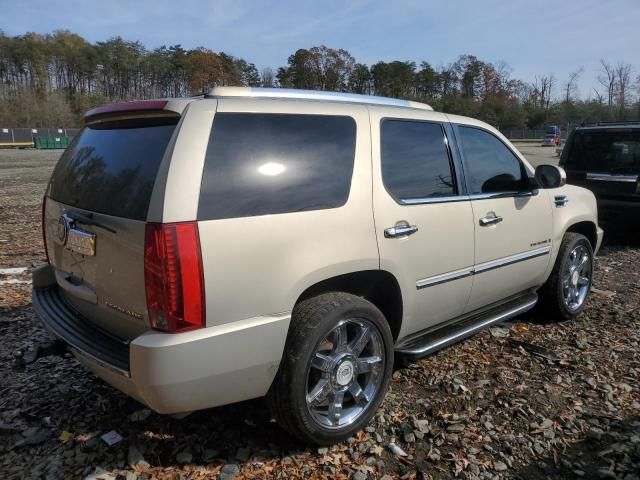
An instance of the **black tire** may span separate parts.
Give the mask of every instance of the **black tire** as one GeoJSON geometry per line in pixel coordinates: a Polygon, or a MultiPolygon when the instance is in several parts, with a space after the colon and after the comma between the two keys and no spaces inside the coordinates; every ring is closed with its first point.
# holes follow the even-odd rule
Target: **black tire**
{"type": "Polygon", "coordinates": [[[547,281],[539,291],[540,300],[538,310],[548,315],[549,320],[569,320],[574,318],[584,310],[588,296],[591,290],[593,266],[593,250],[590,242],[585,236],[578,233],[568,232],[563,238],[554,267],[547,281]],[[571,261],[570,253],[580,246],[584,247],[588,253],[591,273],[587,287],[586,295],[580,306],[574,309],[569,308],[565,300],[565,290],[563,286],[563,276],[566,272],[571,261]]]}
{"type": "MultiPolygon", "coordinates": [[[[333,292],[319,295],[302,301],[295,306],[281,364],[267,397],[271,412],[280,426],[294,436],[306,442],[321,445],[329,445],[346,439],[365,427],[377,410],[385,395],[393,368],[393,338],[388,324],[384,316],[376,306],[364,299],[350,294],[339,292],[333,292]],[[320,424],[309,410],[307,400],[311,363],[321,342],[341,324],[350,319],[364,320],[369,328],[375,328],[384,354],[384,359],[378,369],[377,389],[360,414],[353,422],[342,427],[328,428],[320,424]]],[[[353,377],[358,382],[358,374],[354,372],[353,377]]]]}

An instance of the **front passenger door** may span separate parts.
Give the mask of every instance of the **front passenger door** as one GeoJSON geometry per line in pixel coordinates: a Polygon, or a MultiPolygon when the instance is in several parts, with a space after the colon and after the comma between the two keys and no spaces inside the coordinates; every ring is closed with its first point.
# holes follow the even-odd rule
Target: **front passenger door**
{"type": "Polygon", "coordinates": [[[552,208],[545,190],[531,191],[527,168],[514,152],[494,133],[479,127],[458,125],[455,131],[462,149],[468,190],[470,195],[475,233],[475,256],[472,292],[465,312],[472,311],[538,286],[543,282],[550,256],[552,236],[552,208]]]}

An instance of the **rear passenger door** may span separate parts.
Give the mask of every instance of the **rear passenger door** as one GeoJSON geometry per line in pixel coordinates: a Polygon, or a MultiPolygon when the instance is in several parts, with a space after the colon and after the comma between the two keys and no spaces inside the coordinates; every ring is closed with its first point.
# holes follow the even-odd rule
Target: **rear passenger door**
{"type": "Polygon", "coordinates": [[[383,114],[372,108],[372,136],[375,226],[380,254],[380,268],[395,275],[401,286],[404,310],[401,337],[420,331],[461,314],[469,297],[472,282],[471,273],[474,258],[472,213],[470,203],[464,195],[464,188],[456,174],[455,157],[449,145],[450,128],[443,115],[435,112],[401,111],[396,119],[385,110],[383,114]]]}
{"type": "Polygon", "coordinates": [[[552,227],[552,211],[547,192],[542,190],[531,191],[527,177],[530,173],[520,159],[499,137],[489,130],[475,126],[457,125],[455,131],[463,153],[465,176],[473,210],[473,222],[475,230],[475,257],[473,289],[466,311],[472,311],[542,284],[548,264],[551,249],[552,227]]]}

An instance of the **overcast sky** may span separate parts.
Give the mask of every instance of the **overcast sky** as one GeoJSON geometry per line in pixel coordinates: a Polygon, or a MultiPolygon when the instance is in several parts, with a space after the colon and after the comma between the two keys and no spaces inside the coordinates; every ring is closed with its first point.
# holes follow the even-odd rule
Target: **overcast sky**
{"type": "Polygon", "coordinates": [[[93,42],[119,35],[128,40],[139,40],[148,48],[178,44],[186,48],[202,46],[244,58],[261,68],[267,66],[277,67],[286,63],[287,57],[297,49],[321,45],[346,49],[360,62],[369,64],[393,60],[427,61],[436,66],[453,62],[460,54],[467,53],[492,62],[503,60],[511,67],[513,77],[532,82],[536,74],[555,74],[559,85],[570,72],[580,67],[585,69],[579,82],[582,98],[592,95],[601,57],[614,64],[621,60],[634,65],[634,79],[640,72],[640,0],[549,0],[532,2],[523,0],[462,0],[312,1],[288,0],[264,2],[236,0],[183,0],[177,1],[141,0],[0,0],[0,29],[10,36],[32,31],[45,34],[57,29],[68,29],[93,42]]]}

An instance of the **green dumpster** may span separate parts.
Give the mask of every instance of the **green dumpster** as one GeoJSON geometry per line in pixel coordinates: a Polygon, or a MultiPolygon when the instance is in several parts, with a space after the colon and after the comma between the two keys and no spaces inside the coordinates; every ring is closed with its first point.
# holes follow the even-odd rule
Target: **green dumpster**
{"type": "Polygon", "coordinates": [[[44,136],[34,136],[35,147],[38,149],[62,149],[66,148],[69,144],[69,137],[65,136],[58,136],[54,137],[44,136]]]}

